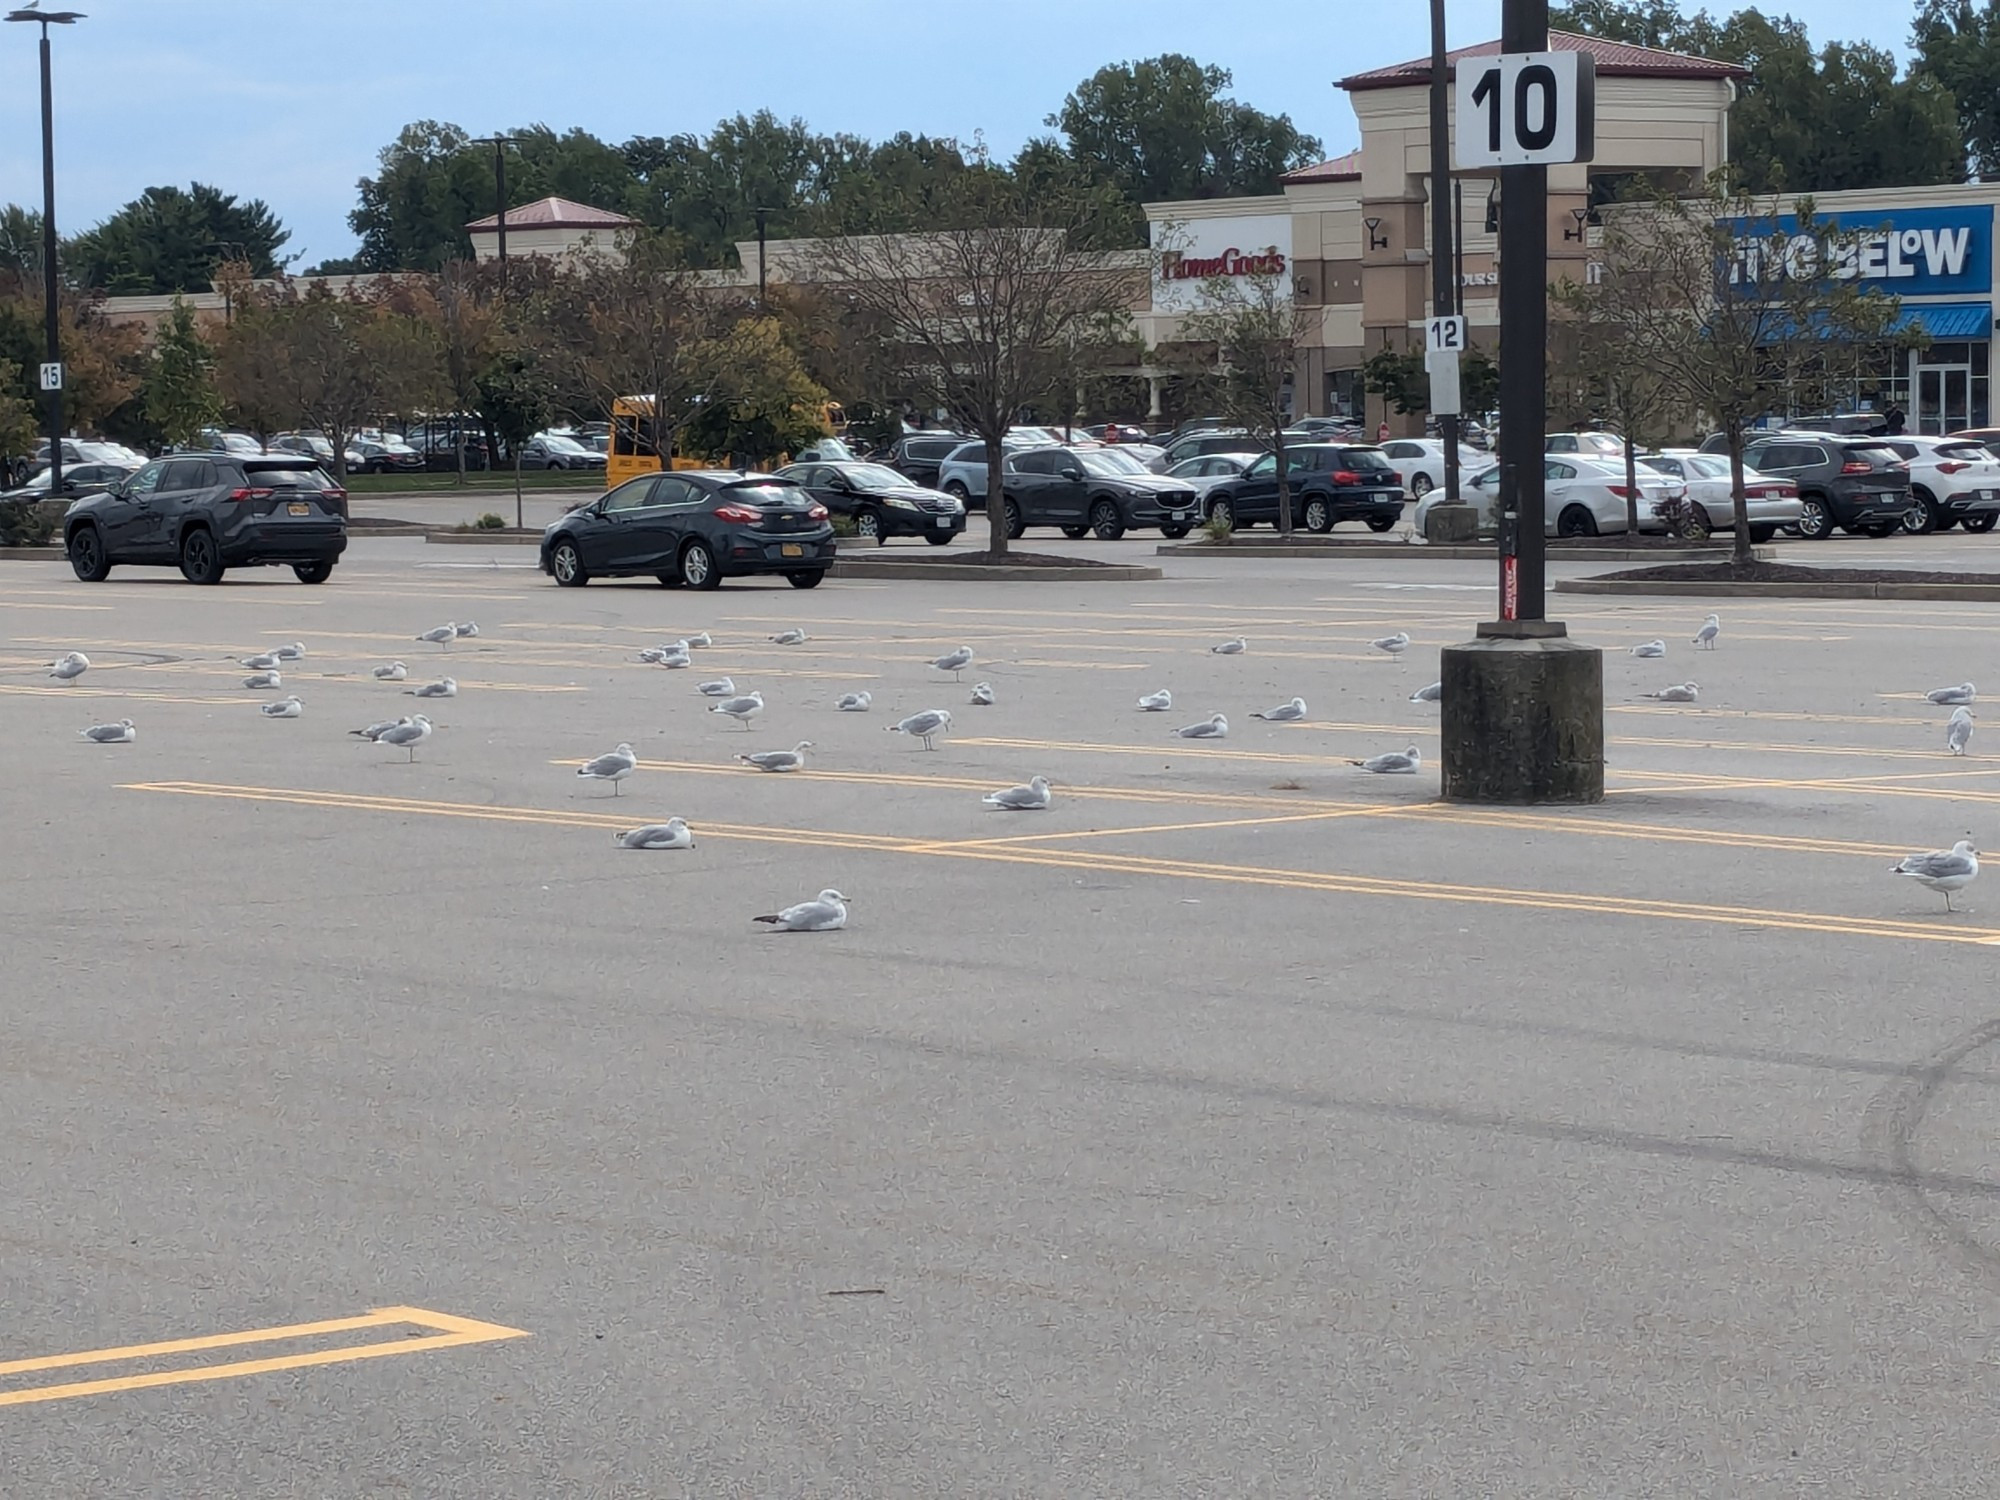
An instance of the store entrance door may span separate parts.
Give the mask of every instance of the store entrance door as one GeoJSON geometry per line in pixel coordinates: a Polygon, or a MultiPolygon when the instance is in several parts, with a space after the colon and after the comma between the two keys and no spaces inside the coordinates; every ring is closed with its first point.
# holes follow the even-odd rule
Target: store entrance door
{"type": "Polygon", "coordinates": [[[1965,429],[1973,425],[1971,412],[1972,369],[1969,364],[1943,365],[1919,364],[1916,369],[1916,432],[1927,435],[1940,435],[1965,429]]]}

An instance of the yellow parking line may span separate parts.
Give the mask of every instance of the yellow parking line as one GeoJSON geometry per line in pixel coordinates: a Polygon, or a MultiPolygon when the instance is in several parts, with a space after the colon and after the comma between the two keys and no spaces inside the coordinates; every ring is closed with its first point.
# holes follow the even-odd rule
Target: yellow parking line
{"type": "Polygon", "coordinates": [[[243,1377],[261,1373],[417,1353],[528,1336],[525,1330],[404,1306],[377,1309],[366,1315],[26,1359],[0,1363],[0,1377],[84,1366],[157,1359],[182,1354],[385,1328],[412,1326],[434,1330],[429,1337],[401,1337],[250,1360],[19,1389],[0,1391],[0,1406],[20,1405],[185,1383],[243,1377]]]}

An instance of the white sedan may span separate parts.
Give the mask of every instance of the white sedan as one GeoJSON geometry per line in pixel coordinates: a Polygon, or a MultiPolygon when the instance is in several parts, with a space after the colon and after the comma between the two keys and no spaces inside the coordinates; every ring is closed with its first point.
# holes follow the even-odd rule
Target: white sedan
{"type": "MultiPolygon", "coordinates": [[[[1442,439],[1393,439],[1377,445],[1399,476],[1406,492],[1420,502],[1430,491],[1444,483],[1445,452],[1442,439]]],[[[1491,456],[1460,443],[1459,462],[1462,478],[1477,472],[1492,463],[1491,456]]]]}
{"type": "MultiPolygon", "coordinates": [[[[1732,482],[1728,457],[1686,449],[1667,449],[1641,457],[1640,464],[1684,483],[1694,510],[1683,534],[1705,535],[1713,530],[1733,530],[1735,522],[1732,482]]],[[[1769,541],[1780,527],[1796,525],[1803,509],[1796,484],[1781,476],[1767,475],[1746,467],[1744,472],[1746,507],[1751,539],[1760,543],[1769,541]]],[[[1663,520],[1641,514],[1641,532],[1667,530],[1663,520]]]]}
{"type": "Polygon", "coordinates": [[[1205,497],[1210,489],[1225,480],[1239,478],[1260,455],[1256,450],[1242,452],[1205,454],[1185,459],[1166,470],[1168,477],[1185,481],[1193,487],[1199,499],[1205,497]]]}
{"type": "MultiPolygon", "coordinates": [[[[1586,537],[1626,530],[1628,491],[1622,466],[1573,455],[1545,456],[1545,533],[1557,537],[1586,537]]],[[[1641,466],[1638,475],[1638,507],[1642,529],[1656,506],[1687,497],[1684,484],[1641,466]]],[[[1491,464],[1469,479],[1465,500],[1483,510],[1482,530],[1492,530],[1497,525],[1500,466],[1491,464]]],[[[1416,536],[1424,535],[1428,508],[1443,501],[1442,493],[1435,490],[1417,505],[1412,521],[1416,536]]]]}

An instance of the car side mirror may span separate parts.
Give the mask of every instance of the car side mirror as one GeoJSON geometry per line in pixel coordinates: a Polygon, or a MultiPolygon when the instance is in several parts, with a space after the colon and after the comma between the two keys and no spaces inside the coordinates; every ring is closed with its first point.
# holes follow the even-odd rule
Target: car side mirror
{"type": "Polygon", "coordinates": [[[1079,481],[1083,479],[1083,472],[1080,468],[1073,466],[1063,468],[1059,474],[1066,479],[1079,481]]]}
{"type": "Polygon", "coordinates": [[[850,479],[843,474],[836,472],[829,478],[827,487],[838,493],[852,493],[853,485],[850,479]]]}

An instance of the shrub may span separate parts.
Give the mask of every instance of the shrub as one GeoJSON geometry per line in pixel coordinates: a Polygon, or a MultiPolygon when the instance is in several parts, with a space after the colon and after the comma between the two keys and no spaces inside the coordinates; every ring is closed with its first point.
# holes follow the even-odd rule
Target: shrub
{"type": "Polygon", "coordinates": [[[487,512],[481,515],[475,524],[477,530],[493,530],[504,529],[506,525],[504,518],[496,513],[487,512]]]}
{"type": "Polygon", "coordinates": [[[1233,523],[1229,517],[1212,515],[1205,521],[1200,528],[1209,540],[1216,543],[1226,543],[1230,541],[1233,533],[1233,523]]]}
{"type": "Polygon", "coordinates": [[[54,515],[44,513],[39,502],[32,500],[0,501],[0,546],[38,546],[47,544],[56,531],[58,521],[54,515]]]}

